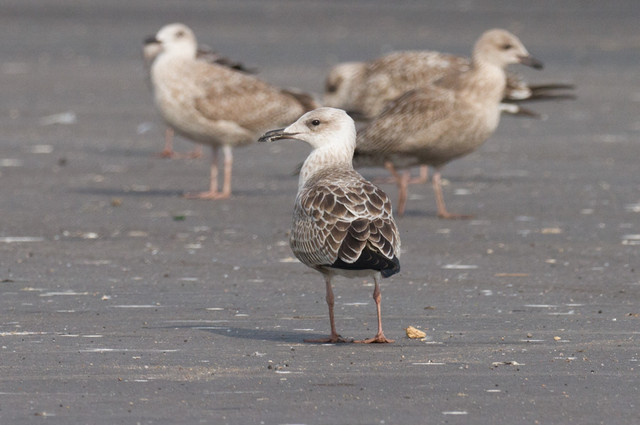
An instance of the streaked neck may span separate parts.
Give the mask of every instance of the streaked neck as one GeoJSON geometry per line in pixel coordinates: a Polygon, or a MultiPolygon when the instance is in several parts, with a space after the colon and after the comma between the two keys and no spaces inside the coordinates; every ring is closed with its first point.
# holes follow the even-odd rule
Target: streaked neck
{"type": "Polygon", "coordinates": [[[300,172],[298,190],[303,188],[307,180],[317,173],[327,168],[334,167],[338,167],[348,169],[353,167],[352,163],[353,155],[353,147],[334,144],[332,144],[321,148],[317,148],[312,151],[304,162],[300,172]]]}

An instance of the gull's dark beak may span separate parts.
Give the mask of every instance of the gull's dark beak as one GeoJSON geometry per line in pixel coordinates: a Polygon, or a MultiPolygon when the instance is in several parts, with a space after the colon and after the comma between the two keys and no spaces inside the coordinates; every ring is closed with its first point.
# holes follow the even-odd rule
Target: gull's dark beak
{"type": "Polygon", "coordinates": [[[154,36],[149,36],[144,39],[144,45],[154,44],[158,44],[161,42],[154,36]]]}
{"type": "Polygon", "coordinates": [[[538,70],[543,69],[544,64],[539,60],[529,55],[530,56],[519,56],[519,62],[524,65],[529,66],[533,68],[538,70]]]}
{"type": "Polygon", "coordinates": [[[258,139],[258,142],[272,142],[277,140],[288,139],[293,139],[298,133],[285,133],[283,128],[281,129],[277,129],[266,132],[265,134],[258,139]]]}

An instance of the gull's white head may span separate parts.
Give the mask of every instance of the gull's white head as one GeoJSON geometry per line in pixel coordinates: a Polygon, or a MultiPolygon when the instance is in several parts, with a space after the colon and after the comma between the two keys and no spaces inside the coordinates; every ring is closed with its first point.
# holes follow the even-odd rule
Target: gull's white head
{"type": "Polygon", "coordinates": [[[356,143],[356,133],[354,121],[344,110],[327,107],[322,107],[306,113],[295,122],[286,128],[269,131],[260,138],[258,142],[269,142],[284,139],[288,139],[304,141],[314,148],[305,161],[300,170],[299,191],[311,176],[325,169],[335,167],[351,167],[356,143]]]}
{"type": "MultiPolygon", "coordinates": [[[[178,23],[174,23],[162,27],[155,36],[146,40],[145,46],[149,46],[155,44],[159,45],[163,53],[168,53],[174,56],[179,56],[191,58],[195,58],[197,49],[197,40],[192,30],[184,24],[178,23]]],[[[150,49],[150,47],[145,47],[145,49],[150,49]]]]}
{"type": "Polygon", "coordinates": [[[304,114],[295,122],[286,128],[270,131],[265,134],[258,140],[262,142],[289,139],[304,141],[310,145],[315,149],[320,149],[345,150],[352,155],[355,148],[355,139],[356,133],[354,121],[344,110],[327,107],[323,107],[311,111],[304,114]]]}
{"type": "Polygon", "coordinates": [[[538,69],[542,69],[543,63],[531,56],[518,37],[503,29],[493,29],[485,32],[481,36],[476,42],[473,53],[473,58],[475,62],[488,63],[503,68],[508,65],[518,63],[538,69]]]}

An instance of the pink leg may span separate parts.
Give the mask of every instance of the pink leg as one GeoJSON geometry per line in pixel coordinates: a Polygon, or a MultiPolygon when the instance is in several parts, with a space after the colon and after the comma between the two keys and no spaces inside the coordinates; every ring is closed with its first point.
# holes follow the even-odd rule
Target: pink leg
{"type": "MultiPolygon", "coordinates": [[[[229,194],[222,193],[218,192],[218,153],[219,149],[218,146],[212,146],[212,157],[210,173],[210,187],[209,191],[205,192],[195,193],[189,193],[185,195],[186,198],[193,199],[224,199],[229,197],[229,194]]],[[[225,167],[226,165],[226,159],[225,161],[225,167]]]]}
{"type": "Polygon", "coordinates": [[[165,145],[163,150],[156,155],[163,158],[171,158],[175,157],[175,153],[173,149],[174,130],[168,126],[165,131],[165,145]]]}
{"type": "Polygon", "coordinates": [[[402,174],[397,182],[398,190],[399,191],[397,207],[397,213],[401,218],[404,214],[408,197],[408,187],[410,179],[410,174],[409,170],[405,170],[402,174]]]}
{"type": "MultiPolygon", "coordinates": [[[[397,204],[396,213],[401,218],[404,214],[408,197],[408,187],[412,182],[409,169],[400,173],[396,170],[394,165],[390,161],[386,161],[384,167],[393,175],[393,180],[396,184],[398,188],[398,200],[397,204]]],[[[427,170],[427,177],[428,175],[428,170],[427,166],[421,166],[427,170]]],[[[423,169],[421,167],[421,177],[423,173],[423,169]]]]}
{"type": "Polygon", "coordinates": [[[397,183],[400,177],[395,168],[395,167],[391,161],[386,161],[384,164],[384,168],[388,170],[391,174],[392,176],[389,178],[380,178],[375,180],[376,184],[389,183],[397,183]]]}
{"type": "Polygon", "coordinates": [[[314,339],[305,339],[304,342],[315,343],[338,343],[349,342],[339,335],[336,330],[334,318],[334,295],[332,289],[331,279],[331,275],[325,275],[326,291],[326,301],[328,306],[331,330],[331,334],[328,338],[314,339]]]}
{"type": "MultiPolygon", "coordinates": [[[[419,177],[410,179],[407,184],[420,184],[428,182],[428,165],[421,165],[419,171],[419,177]]],[[[384,167],[392,173],[392,177],[386,178],[376,179],[375,182],[380,184],[383,183],[397,183],[398,174],[395,171],[392,164],[388,161],[389,167],[386,162],[384,167]]]]}
{"type": "Polygon", "coordinates": [[[419,177],[414,179],[409,180],[408,184],[419,184],[426,183],[428,180],[428,166],[426,165],[421,165],[419,169],[419,177]]]}
{"type": "Polygon", "coordinates": [[[373,295],[374,300],[376,304],[377,312],[378,329],[376,334],[373,338],[362,340],[357,340],[353,342],[360,343],[392,343],[395,341],[386,338],[384,334],[382,329],[381,318],[381,293],[377,279],[377,277],[374,277],[375,283],[375,287],[373,295]]]}
{"type": "Polygon", "coordinates": [[[433,188],[435,193],[438,212],[438,217],[446,219],[467,219],[474,217],[471,215],[463,215],[450,213],[447,211],[442,192],[441,181],[441,173],[439,168],[435,170],[433,177],[433,188]]]}
{"type": "Polygon", "coordinates": [[[400,178],[400,176],[395,168],[395,167],[391,161],[385,161],[384,166],[385,170],[386,169],[392,174],[393,182],[397,182],[400,178]]]}
{"type": "Polygon", "coordinates": [[[233,161],[233,154],[231,146],[226,145],[223,147],[224,159],[224,173],[223,190],[220,198],[229,198],[231,194],[232,169],[233,161]]]}
{"type": "Polygon", "coordinates": [[[176,159],[183,158],[200,158],[202,155],[202,145],[198,144],[194,150],[186,154],[180,154],[176,153],[173,149],[173,142],[175,133],[173,129],[168,126],[165,131],[165,145],[164,150],[155,155],[164,158],[172,158],[176,159]]]}
{"type": "Polygon", "coordinates": [[[186,158],[193,159],[201,158],[203,154],[203,146],[199,144],[198,144],[194,150],[190,152],[189,152],[184,155],[186,158]]]}
{"type": "Polygon", "coordinates": [[[408,171],[403,172],[402,174],[398,173],[394,166],[392,162],[386,161],[384,165],[387,170],[392,174],[394,182],[396,183],[398,187],[399,195],[396,212],[399,216],[403,216],[406,204],[407,199],[408,185],[410,175],[408,171]]]}

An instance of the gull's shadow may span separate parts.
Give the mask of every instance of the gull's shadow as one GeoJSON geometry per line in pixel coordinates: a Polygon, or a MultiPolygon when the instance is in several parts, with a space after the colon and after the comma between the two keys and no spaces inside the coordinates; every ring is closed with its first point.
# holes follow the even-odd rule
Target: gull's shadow
{"type": "MultiPolygon", "coordinates": [[[[512,183],[522,181],[527,181],[531,179],[530,174],[520,174],[515,172],[511,174],[475,174],[471,175],[449,174],[443,173],[443,178],[452,184],[452,189],[448,188],[444,189],[445,191],[464,187],[463,184],[484,183],[512,183]]],[[[361,173],[369,180],[378,186],[387,188],[396,187],[396,183],[389,181],[377,181],[375,180],[389,178],[390,174],[386,174],[361,173]]],[[[430,190],[432,186],[431,177],[431,172],[428,181],[423,183],[411,184],[409,191],[425,186],[430,190]]],[[[415,177],[417,174],[415,172],[411,175],[415,177]]]]}
{"type": "MultiPolygon", "coordinates": [[[[70,191],[78,194],[111,197],[155,197],[178,198],[185,199],[191,202],[210,202],[211,200],[186,199],[184,195],[191,192],[195,193],[203,191],[207,188],[202,187],[189,190],[161,189],[130,190],[119,188],[92,188],[86,187],[73,189],[70,191]]],[[[232,194],[230,199],[222,200],[217,200],[214,202],[223,202],[231,200],[235,198],[252,198],[264,196],[271,196],[276,191],[267,191],[264,189],[256,189],[246,188],[244,189],[235,189],[232,194]]]]}
{"type": "Polygon", "coordinates": [[[138,149],[130,147],[112,147],[106,148],[92,147],[88,147],[86,150],[91,153],[99,155],[115,157],[145,158],[156,159],[162,160],[166,158],[154,157],[154,155],[158,153],[147,149],[138,149]]]}
{"type": "MultiPolygon", "coordinates": [[[[278,343],[299,344],[307,344],[311,346],[327,345],[324,343],[304,342],[308,339],[320,339],[328,337],[328,333],[306,332],[268,329],[243,328],[231,326],[212,326],[180,325],[178,326],[165,326],[153,327],[156,329],[182,329],[199,330],[226,337],[257,341],[269,341],[278,343]]],[[[416,344],[419,340],[397,339],[393,344],[361,344],[353,343],[353,339],[348,336],[344,336],[351,342],[330,344],[339,347],[341,346],[348,347],[356,346],[381,348],[386,347],[404,347],[411,343],[416,344]]]]}
{"type": "Polygon", "coordinates": [[[132,190],[128,190],[120,188],[78,188],[70,190],[78,194],[103,196],[108,197],[182,197],[186,191],[179,190],[161,189],[153,189],[141,191],[132,190]]]}
{"type": "Polygon", "coordinates": [[[303,343],[305,339],[321,338],[327,336],[321,334],[297,331],[276,330],[264,329],[251,329],[234,327],[230,327],[225,329],[210,329],[211,332],[224,336],[243,339],[248,339],[279,342],[298,343],[303,343]]]}
{"type": "MultiPolygon", "coordinates": [[[[284,331],[280,330],[251,329],[232,327],[228,327],[224,329],[201,329],[223,336],[245,339],[250,339],[258,341],[265,341],[282,342],[294,344],[303,343],[311,345],[323,345],[326,343],[309,342],[305,342],[305,339],[322,339],[328,337],[328,334],[321,334],[314,332],[284,331]]],[[[335,343],[330,345],[350,347],[355,346],[370,347],[374,346],[378,348],[396,346],[405,346],[404,341],[397,341],[393,344],[360,344],[354,343],[352,338],[346,336],[345,338],[350,341],[346,343],[335,343]]]]}
{"type": "Polygon", "coordinates": [[[448,178],[448,180],[457,185],[458,183],[462,184],[467,183],[503,183],[510,184],[519,181],[526,181],[531,178],[527,175],[521,175],[517,174],[509,175],[510,174],[502,175],[497,175],[475,175],[467,177],[463,176],[455,176],[451,178],[448,178]]]}
{"type": "Polygon", "coordinates": [[[439,219],[437,212],[429,210],[411,209],[406,209],[402,217],[395,215],[394,218],[399,221],[403,218],[419,217],[439,219]]]}
{"type": "Polygon", "coordinates": [[[165,326],[160,328],[169,329],[185,329],[200,330],[227,337],[260,341],[286,342],[289,343],[303,343],[305,339],[314,339],[326,337],[328,335],[308,332],[267,329],[244,328],[229,326],[215,326],[211,327],[203,326],[183,326],[165,326]]]}

